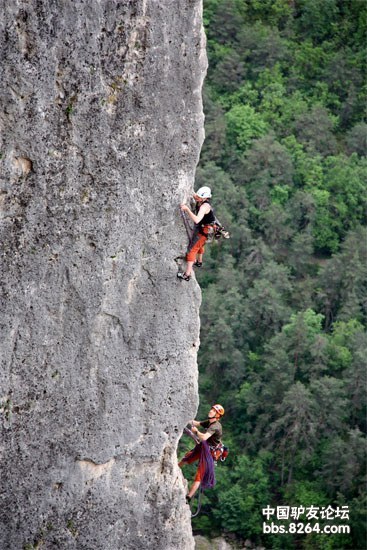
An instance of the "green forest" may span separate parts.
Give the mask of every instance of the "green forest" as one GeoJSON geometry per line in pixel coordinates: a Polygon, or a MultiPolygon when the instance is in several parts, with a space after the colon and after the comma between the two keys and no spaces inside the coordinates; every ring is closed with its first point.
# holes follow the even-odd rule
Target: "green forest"
{"type": "MultiPolygon", "coordinates": [[[[366,3],[362,0],[204,0],[204,18],[209,66],[203,92],[206,134],[194,187],[211,186],[215,213],[232,237],[206,246],[203,269],[195,271],[203,293],[199,357],[200,393],[199,419],[204,419],[211,404],[220,402],[227,412],[223,418],[224,442],[230,450],[227,461],[216,467],[217,487],[204,493],[201,515],[193,520],[193,532],[210,537],[223,535],[243,545],[245,539],[269,549],[364,549],[366,545],[366,318],[367,314],[366,153],[366,3]],[[350,534],[322,534],[315,529],[305,534],[263,534],[263,508],[269,507],[349,507],[349,521],[337,517],[328,523],[350,525],[350,534]]],[[[191,447],[191,442],[183,439],[182,450],[191,447]]],[[[184,472],[190,481],[194,469],[184,472]]],[[[320,528],[328,521],[319,519],[320,528]]]]}

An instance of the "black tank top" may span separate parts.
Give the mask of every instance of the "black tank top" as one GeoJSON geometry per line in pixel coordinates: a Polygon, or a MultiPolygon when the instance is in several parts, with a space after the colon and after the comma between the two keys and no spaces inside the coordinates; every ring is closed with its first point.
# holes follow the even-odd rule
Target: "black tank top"
{"type": "Polygon", "coordinates": [[[211,208],[209,212],[206,214],[204,216],[201,221],[196,225],[201,226],[211,224],[215,221],[215,217],[210,204],[209,201],[205,201],[199,205],[196,213],[199,211],[201,206],[206,203],[209,204],[210,208],[211,208]]]}

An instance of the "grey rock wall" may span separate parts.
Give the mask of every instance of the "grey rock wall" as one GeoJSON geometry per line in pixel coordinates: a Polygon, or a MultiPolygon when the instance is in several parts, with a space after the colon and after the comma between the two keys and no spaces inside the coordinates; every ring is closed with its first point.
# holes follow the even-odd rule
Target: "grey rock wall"
{"type": "Polygon", "coordinates": [[[177,266],[174,259],[185,251],[186,237],[177,206],[192,192],[194,173],[203,138],[201,87],[207,64],[201,18],[201,0],[2,0],[0,7],[1,72],[0,211],[0,469],[0,549],[190,549],[194,547],[182,476],[177,466],[176,449],[184,425],[196,413],[200,291],[195,281],[186,284],[176,279],[177,266]]]}

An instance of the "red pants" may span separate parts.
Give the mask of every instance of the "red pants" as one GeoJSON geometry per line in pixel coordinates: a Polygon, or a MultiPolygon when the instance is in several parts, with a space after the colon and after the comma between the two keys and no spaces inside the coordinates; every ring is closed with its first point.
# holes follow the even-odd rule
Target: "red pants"
{"type": "MultiPolygon", "coordinates": [[[[200,459],[201,447],[199,446],[193,449],[186,454],[183,460],[185,463],[190,464],[200,459]]],[[[201,482],[202,479],[204,474],[203,468],[200,468],[200,464],[199,464],[194,480],[195,481],[201,482]]]]}
{"type": "MultiPolygon", "coordinates": [[[[190,261],[195,262],[197,254],[204,254],[204,246],[207,239],[207,235],[197,232],[196,234],[194,233],[193,237],[188,249],[186,257],[186,261],[190,261]]],[[[206,226],[202,230],[207,232],[206,226]]]]}

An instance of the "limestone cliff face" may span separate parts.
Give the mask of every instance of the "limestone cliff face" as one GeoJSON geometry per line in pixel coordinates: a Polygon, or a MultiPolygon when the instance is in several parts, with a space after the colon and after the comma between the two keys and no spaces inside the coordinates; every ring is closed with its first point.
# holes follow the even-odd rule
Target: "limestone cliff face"
{"type": "Polygon", "coordinates": [[[175,258],[185,250],[186,238],[177,207],[192,190],[194,173],[203,137],[201,88],[206,66],[200,0],[15,0],[2,3],[0,11],[1,68],[0,219],[0,274],[1,296],[0,335],[1,358],[0,379],[0,549],[51,548],[98,550],[193,548],[189,512],[184,502],[184,485],[176,460],[177,442],[187,421],[194,416],[197,405],[197,377],[196,356],[198,344],[200,291],[195,282],[183,283],[177,280],[175,258]]]}

